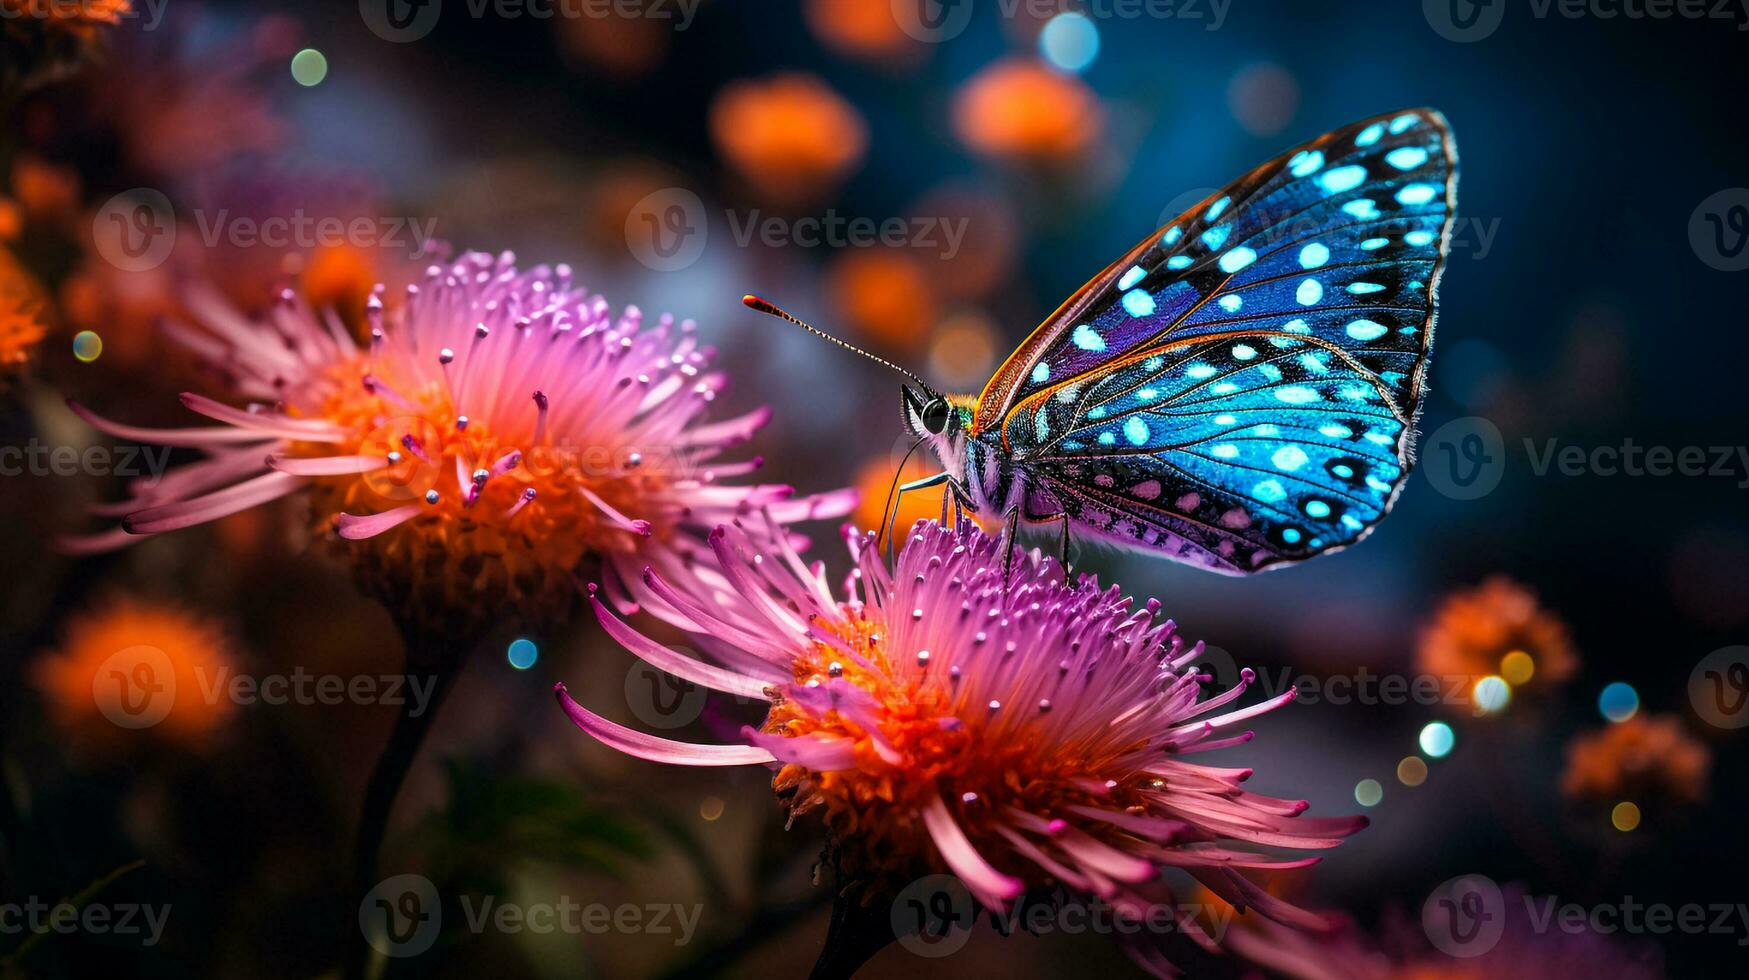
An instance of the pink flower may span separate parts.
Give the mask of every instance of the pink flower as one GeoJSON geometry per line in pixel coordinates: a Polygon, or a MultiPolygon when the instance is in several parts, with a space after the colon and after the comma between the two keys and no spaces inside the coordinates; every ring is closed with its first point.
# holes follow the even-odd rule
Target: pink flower
{"type": "Polygon", "coordinates": [[[560,703],[579,727],[609,745],[644,759],[688,765],[773,764],[776,788],[793,813],[821,810],[847,870],[857,877],[899,883],[928,870],[951,869],[985,907],[999,910],[1030,888],[1059,884],[1136,915],[1167,899],[1161,869],[1182,867],[1223,898],[1297,925],[1319,928],[1324,922],[1267,894],[1237,870],[1300,868],[1318,858],[1280,859],[1251,852],[1241,845],[1328,849],[1365,825],[1364,818],[1303,819],[1307,804],[1248,793],[1240,787],[1252,770],[1194,763],[1194,754],[1244,744],[1252,735],[1238,726],[1291,700],[1293,692],[1243,708],[1233,707],[1255,675],[1223,695],[1200,698],[1205,676],[1188,668],[1203,646],[1186,644],[1169,621],[1155,622],[1156,601],[1134,610],[1130,600],[1086,575],[1071,585],[1055,561],[1017,554],[1006,582],[998,542],[968,523],[954,529],[919,521],[889,572],[871,538],[845,532],[856,564],[840,599],[827,583],[822,565],[807,566],[771,528],[721,527],[710,536],[716,568],[652,570],[632,592],[643,608],[694,635],[710,662],[678,654],[626,625],[598,600],[594,609],[610,635],[648,663],[694,683],[771,703],[766,720],[734,746],[680,743],[627,729],[585,709],[559,688],[560,703]]]}
{"type": "Polygon", "coordinates": [[[580,592],[575,585],[594,559],[622,579],[653,565],[702,555],[705,530],[761,508],[782,520],[838,516],[855,503],[847,491],[793,500],[789,486],[729,482],[756,469],[761,461],[723,462],[720,453],[751,436],[770,416],[766,408],[714,423],[704,419],[726,379],[708,369],[713,352],[701,345],[692,324],[664,316],[651,326],[634,306],[615,316],[605,299],[577,287],[567,266],[519,271],[512,257],[468,253],[449,265],[433,265],[393,311],[385,312],[380,285],[368,305],[370,340],[359,346],[332,313],[317,315],[288,291],[264,322],[250,322],[208,294],[189,300],[203,327],[173,326],[173,335],[227,375],[246,409],[187,393],[182,403],[221,426],[160,430],[118,425],[74,404],[89,423],[119,438],[201,449],[207,458],[135,487],[130,500],[102,511],[123,516],[120,529],[70,542],[74,550],[102,550],[142,536],[190,527],[302,491],[310,494],[320,530],[334,532],[367,583],[396,602],[540,622],[561,614],[580,592]]]}

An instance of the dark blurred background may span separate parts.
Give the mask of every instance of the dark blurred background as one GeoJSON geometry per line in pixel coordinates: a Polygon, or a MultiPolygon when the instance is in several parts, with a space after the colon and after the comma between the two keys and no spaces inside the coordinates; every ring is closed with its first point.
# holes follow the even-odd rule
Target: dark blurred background
{"type": "MultiPolygon", "coordinates": [[[[48,333],[6,397],[6,444],[87,440],[59,401],[67,393],[123,418],[171,422],[184,371],[150,330],[175,305],[167,275],[132,276],[101,261],[84,230],[112,195],[144,186],[191,209],[391,216],[425,224],[457,248],[516,251],[526,262],[568,262],[611,301],[696,319],[735,380],[727,409],[772,404],[776,421],[758,437],[772,477],[813,491],[851,483],[882,497],[902,451],[896,376],[739,305],[752,291],[954,389],[975,392],[1009,350],[1080,283],[1180,209],[1283,149],[1359,117],[1422,104],[1446,113],[1462,153],[1457,235],[1443,284],[1420,469],[1377,534],[1345,553],[1254,579],[1225,579],[1155,560],[1091,552],[1076,557],[1266,677],[1296,676],[1326,695],[1269,715],[1231,764],[1256,767],[1255,790],[1311,800],[1314,814],[1368,812],[1373,826],[1282,887],[1301,904],[1346,911],[1371,932],[1418,916],[1435,885],[1467,873],[1581,905],[1749,903],[1743,717],[1706,709],[1701,670],[1747,659],[1749,607],[1749,414],[1745,407],[1749,178],[1740,94],[1749,89],[1749,8],[1650,19],[1608,2],[1571,16],[1528,0],[1134,5],[957,0],[933,33],[883,0],[703,0],[542,19],[449,0],[428,32],[399,44],[373,31],[357,2],[169,3],[110,29],[90,62],[8,106],[0,243],[48,333]],[[1724,447],[1718,474],[1653,476],[1538,468],[1553,447],[1724,447]],[[1459,704],[1334,703],[1361,674],[1466,676],[1459,704]],[[1457,477],[1475,435],[1491,434],[1479,497],[1457,477]],[[852,222],[906,219],[894,242],[851,241],[852,222]],[[1501,658],[1526,652],[1541,676],[1501,658]]],[[[6,963],[21,976],[306,977],[332,972],[347,933],[346,846],[363,781],[392,714],[382,706],[242,706],[183,743],[139,745],[80,729],[32,665],[120,592],[176,605],[221,626],[246,670],[393,673],[401,653],[386,616],[321,559],[302,555],[277,510],[99,558],[66,558],[52,547],[114,483],[29,474],[6,477],[0,741],[6,801],[0,900],[69,896],[142,858],[102,890],[105,900],[170,903],[164,940],[56,935],[6,963]]],[[[584,623],[508,655],[511,633],[471,664],[402,800],[390,861],[517,901],[702,902],[696,937],[446,932],[439,954],[390,964],[389,976],[804,975],[825,932],[824,890],[807,882],[821,835],[805,818],[787,833],[763,773],[672,769],[617,756],[573,730],[548,699],[557,679],[627,725],[650,721],[631,657],[584,623]]],[[[172,268],[218,281],[237,304],[259,306],[286,277],[338,304],[362,303],[361,282],[405,282],[424,265],[401,248],[340,248],[285,259],[184,234],[172,268]]],[[[966,953],[934,960],[889,948],[867,976],[1049,975],[1134,968],[1100,936],[999,937],[981,926],[966,953]]],[[[1601,939],[1680,978],[1742,975],[1749,915],[1724,931],[1601,939]]],[[[675,736],[711,739],[749,709],[713,702],[675,736]]]]}

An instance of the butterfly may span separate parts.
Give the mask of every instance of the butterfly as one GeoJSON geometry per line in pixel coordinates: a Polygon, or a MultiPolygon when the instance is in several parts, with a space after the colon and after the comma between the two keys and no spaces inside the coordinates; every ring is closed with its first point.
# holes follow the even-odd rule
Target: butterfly
{"type": "MultiPolygon", "coordinates": [[[[874,358],[909,377],[902,389],[903,423],[943,462],[943,473],[904,485],[902,492],[945,484],[966,511],[1005,517],[1006,525],[1059,523],[1066,551],[1069,532],[1230,575],[1252,574],[1341,550],[1368,535],[1395,503],[1411,467],[1436,316],[1436,297],[1455,219],[1457,151],[1450,127],[1438,111],[1420,108],[1363,119],[1289,150],[1208,197],[1111,263],[1050,315],[1002,365],[976,397],[940,393],[892,362],[874,358]]],[[[743,301],[848,347],[754,296],[743,301]]]]}

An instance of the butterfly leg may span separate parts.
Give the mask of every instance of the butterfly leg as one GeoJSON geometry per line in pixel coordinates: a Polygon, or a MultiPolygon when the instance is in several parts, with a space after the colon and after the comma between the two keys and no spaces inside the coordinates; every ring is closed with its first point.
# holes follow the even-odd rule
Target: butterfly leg
{"type": "Polygon", "coordinates": [[[1017,504],[1009,509],[1005,515],[999,545],[1003,551],[1003,582],[1007,583],[1012,567],[1014,551],[1017,543],[1021,507],[1017,504]]]}
{"type": "Polygon", "coordinates": [[[889,554],[892,550],[896,531],[895,523],[902,504],[904,493],[925,489],[952,481],[946,471],[898,486],[891,509],[883,514],[883,528],[887,534],[889,554]]]}
{"type": "Polygon", "coordinates": [[[1060,546],[1058,558],[1066,577],[1071,571],[1068,558],[1069,544],[1069,518],[1066,512],[1059,513],[1038,518],[1038,522],[1055,521],[1060,522],[1060,546]]]}

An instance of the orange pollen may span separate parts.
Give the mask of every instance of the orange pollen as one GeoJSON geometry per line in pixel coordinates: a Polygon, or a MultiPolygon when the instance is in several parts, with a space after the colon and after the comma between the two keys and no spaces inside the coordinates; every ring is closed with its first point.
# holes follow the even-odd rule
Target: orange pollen
{"type": "Polygon", "coordinates": [[[351,456],[386,459],[390,465],[364,473],[313,478],[317,520],[329,526],[339,513],[365,516],[412,504],[422,511],[409,521],[366,540],[343,542],[343,550],[373,545],[406,571],[443,569],[453,589],[470,591],[478,600],[499,586],[509,600],[536,599],[543,590],[575,591],[574,573],[588,557],[635,550],[650,536],[670,531],[678,516],[668,477],[657,467],[644,466],[636,451],[611,433],[590,434],[580,446],[574,431],[561,442],[542,422],[494,428],[492,419],[459,415],[441,379],[414,387],[372,376],[372,359],[362,356],[332,368],[301,411],[288,405],[287,414],[328,422],[347,434],[341,443],[292,442],[286,455],[303,458],[351,456]]]}
{"type": "Polygon", "coordinates": [[[987,706],[957,704],[946,664],[927,664],[922,674],[892,672],[890,656],[918,656],[915,652],[890,651],[884,643],[884,624],[864,617],[864,611],[843,605],[837,620],[817,619],[815,625],[839,638],[867,663],[860,663],[833,644],[818,642],[794,663],[795,684],[806,687],[843,680],[872,695],[877,732],[835,709],[819,715],[790,700],[776,700],[762,730],[791,737],[817,734],[856,741],[854,768],[818,773],[795,764],[784,765],[773,782],[777,790],[794,794],[794,811],[824,806],[828,825],[837,831],[894,838],[895,851],[922,846],[924,832],[914,815],[938,793],[957,805],[966,794],[974,794],[979,804],[961,815],[976,835],[980,814],[1000,814],[1007,805],[1048,816],[1078,803],[1106,808],[1142,806],[1141,788],[1148,777],[1141,773],[1115,774],[1105,762],[1066,752],[1025,725],[998,738],[984,738],[987,706]]]}

